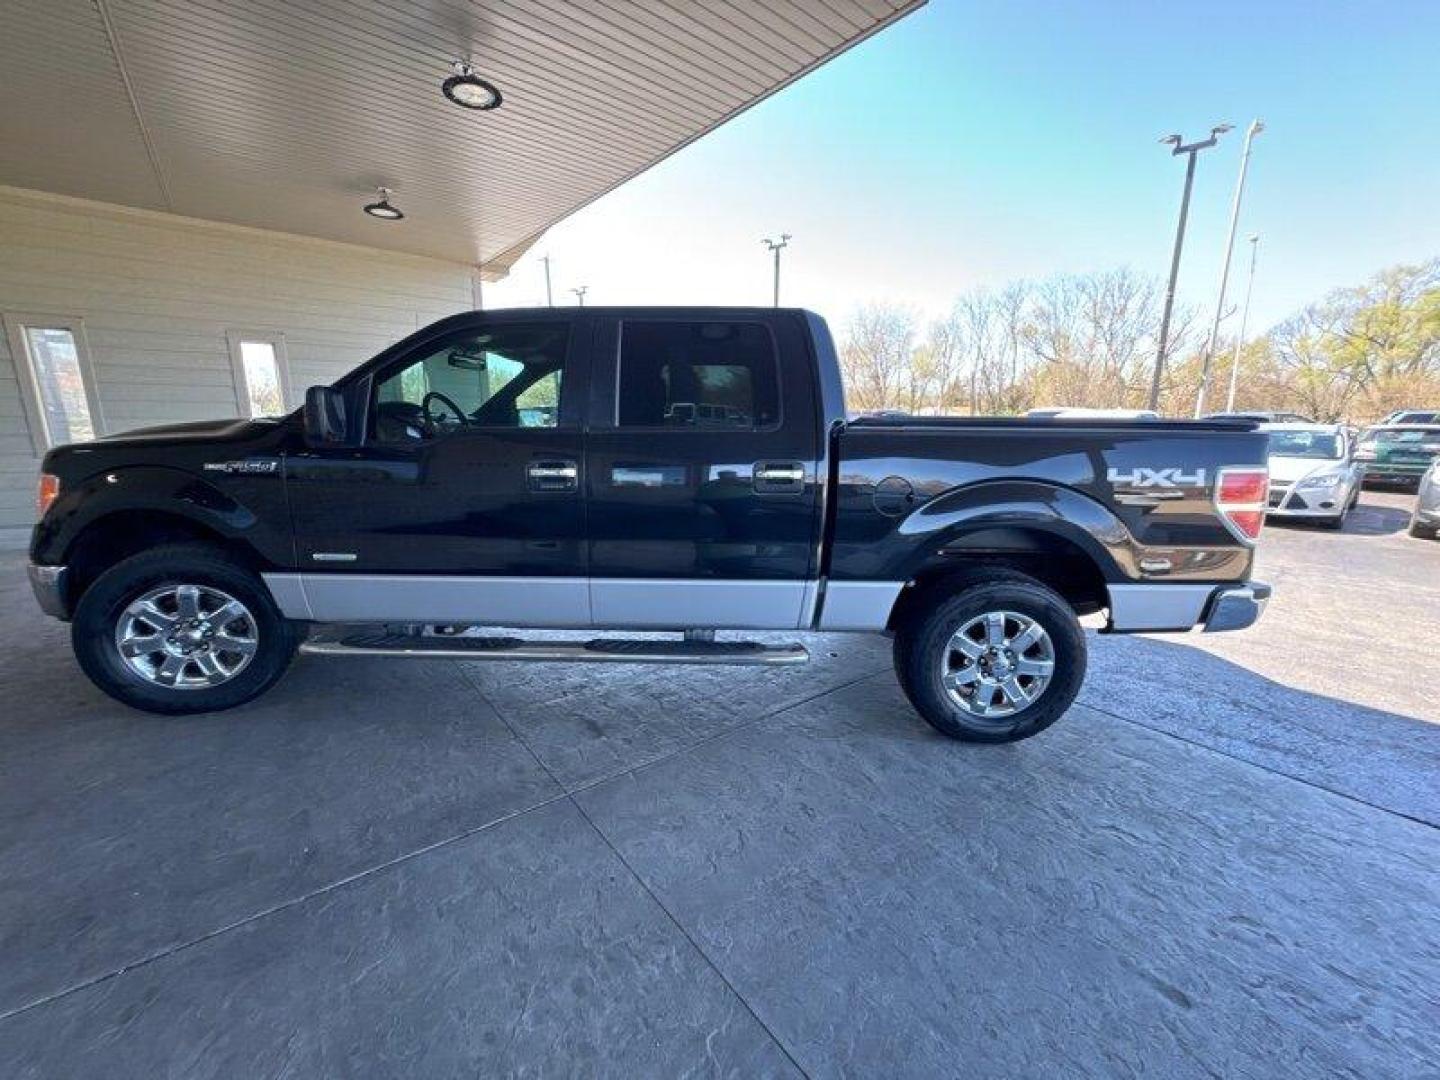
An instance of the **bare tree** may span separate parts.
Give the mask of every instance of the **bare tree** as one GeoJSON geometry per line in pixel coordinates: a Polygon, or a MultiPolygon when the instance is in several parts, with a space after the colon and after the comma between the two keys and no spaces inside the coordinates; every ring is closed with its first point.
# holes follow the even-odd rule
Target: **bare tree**
{"type": "Polygon", "coordinates": [[[917,317],[912,310],[894,305],[876,304],[863,307],[851,321],[847,340],[841,351],[842,369],[850,405],[863,409],[895,408],[902,404],[902,396],[917,388],[910,370],[915,341],[917,317]]]}
{"type": "Polygon", "coordinates": [[[954,412],[960,409],[965,400],[965,372],[966,338],[964,330],[953,311],[946,318],[934,321],[930,326],[925,349],[933,366],[935,387],[934,396],[931,406],[936,412],[954,412]]]}
{"type": "Polygon", "coordinates": [[[1132,403],[1141,394],[1154,352],[1154,335],[1160,316],[1161,293],[1157,282],[1123,268],[1103,273],[1055,277],[1036,286],[1031,318],[1026,327],[1026,343],[1036,359],[1051,367],[1045,379],[1049,389],[1062,395],[1061,404],[1112,408],[1132,403]]]}
{"type": "MultiPolygon", "coordinates": [[[[930,326],[923,343],[917,344],[917,316],[908,309],[888,304],[864,308],[853,321],[842,356],[851,402],[862,408],[1011,413],[1036,405],[1140,408],[1146,399],[1163,294],[1159,281],[1123,268],[1102,273],[1057,276],[1037,283],[1015,282],[997,293],[982,288],[960,295],[948,315],[930,326]]],[[[1440,399],[1440,261],[1391,268],[1360,287],[1336,291],[1241,348],[1243,374],[1238,403],[1250,408],[1295,409],[1320,419],[1371,419],[1393,408],[1440,399]]],[[[1199,387],[1201,360],[1194,350],[1197,310],[1183,305],[1175,310],[1160,400],[1163,412],[1187,416],[1199,387]]]]}
{"type": "Polygon", "coordinates": [[[1022,364],[1025,360],[1024,347],[1030,313],[1032,286],[1022,281],[1009,284],[998,294],[995,304],[995,315],[998,321],[1002,352],[1002,382],[992,408],[996,412],[1012,412],[1021,410],[1031,404],[1020,377],[1022,364]]]}

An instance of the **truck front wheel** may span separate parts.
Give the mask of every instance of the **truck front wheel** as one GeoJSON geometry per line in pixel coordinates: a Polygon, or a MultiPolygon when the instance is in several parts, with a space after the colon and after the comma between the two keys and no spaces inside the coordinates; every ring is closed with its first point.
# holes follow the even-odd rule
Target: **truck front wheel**
{"type": "Polygon", "coordinates": [[[949,737],[969,741],[994,743],[1011,742],[1036,734],[1055,722],[1072,705],[1085,675],[1087,653],[1084,633],[1073,610],[1059,594],[1033,578],[1009,570],[993,570],[960,581],[943,596],[911,613],[896,633],[894,655],[899,681],[911,702],[928,724],[949,737]]]}
{"type": "Polygon", "coordinates": [[[285,671],[298,645],[298,630],[282,616],[260,578],[216,549],[202,544],[176,544],[157,547],[122,561],[102,574],[81,596],[72,625],[72,645],[82,669],[101,690],[127,705],[155,713],[186,714],[227,709],[254,698],[272,685],[285,671]]]}

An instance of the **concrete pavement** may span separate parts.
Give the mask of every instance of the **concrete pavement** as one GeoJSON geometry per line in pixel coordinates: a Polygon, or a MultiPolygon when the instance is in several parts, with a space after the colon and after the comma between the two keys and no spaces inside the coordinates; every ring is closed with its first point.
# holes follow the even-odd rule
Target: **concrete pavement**
{"type": "Polygon", "coordinates": [[[1440,998],[1440,788],[1440,708],[1435,697],[1440,547],[1403,536],[1396,497],[1370,494],[1346,534],[1267,528],[1259,571],[1279,587],[1265,621],[1241,635],[1092,639],[1092,672],[1078,707],[1047,734],[1012,747],[970,747],[937,738],[909,710],[890,673],[887,641],[842,635],[810,640],[815,664],[767,671],[303,659],[269,696],[234,713],[184,720],[132,714],[91,689],[70,658],[64,626],[39,618],[13,557],[0,573],[0,684],[0,1059],[14,1076],[725,1075],[1005,1076],[1422,1075],[1440,1068],[1432,1032],[1440,998]]]}

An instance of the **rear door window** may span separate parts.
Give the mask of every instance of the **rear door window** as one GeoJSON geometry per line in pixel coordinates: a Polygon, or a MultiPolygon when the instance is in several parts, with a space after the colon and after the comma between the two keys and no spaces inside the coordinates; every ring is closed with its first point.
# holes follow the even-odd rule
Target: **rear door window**
{"type": "Polygon", "coordinates": [[[621,328],[617,421],[620,427],[661,428],[679,430],[756,430],[773,428],[781,419],[775,341],[764,324],[733,321],[676,321],[626,321],[621,328]]]}

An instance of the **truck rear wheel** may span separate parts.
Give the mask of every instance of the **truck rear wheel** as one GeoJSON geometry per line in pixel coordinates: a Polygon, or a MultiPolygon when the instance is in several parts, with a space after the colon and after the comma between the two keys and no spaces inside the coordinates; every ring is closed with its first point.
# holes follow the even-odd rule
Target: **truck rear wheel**
{"type": "Polygon", "coordinates": [[[282,615],[259,577],[214,548],[201,544],[175,544],[154,548],[120,562],[100,576],[81,596],[72,625],[72,645],[82,669],[101,690],[127,705],[155,713],[186,714],[228,709],[256,697],[281,677],[295,652],[300,634],[282,615]]]}
{"type": "Polygon", "coordinates": [[[1013,571],[995,569],[961,581],[955,590],[910,616],[896,633],[894,655],[898,678],[913,706],[932,727],[949,737],[969,741],[994,743],[1013,742],[1038,733],[1060,718],[1072,704],[1083,680],[1087,657],[1085,637],[1073,610],[1059,594],[1035,579],[1013,571]]]}

